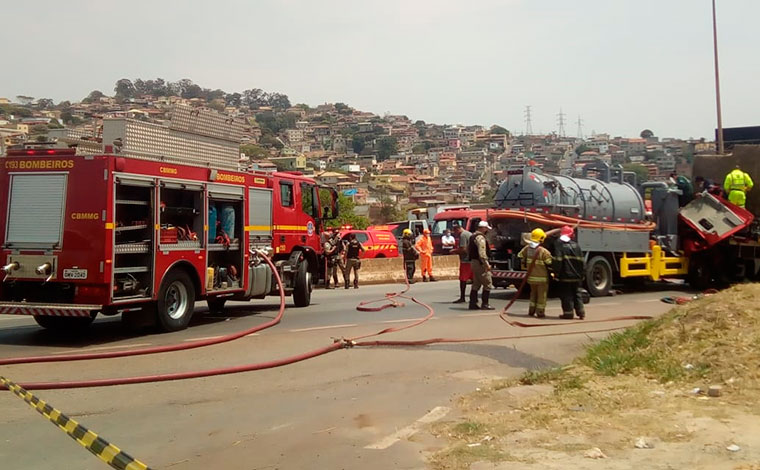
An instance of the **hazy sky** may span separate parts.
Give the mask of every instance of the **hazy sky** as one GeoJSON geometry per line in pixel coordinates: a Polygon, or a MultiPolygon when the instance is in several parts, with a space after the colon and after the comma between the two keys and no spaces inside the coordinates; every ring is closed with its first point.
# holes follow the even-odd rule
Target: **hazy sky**
{"type": "MultiPolygon", "coordinates": [[[[36,0],[0,5],[0,35],[1,51],[0,96],[12,98],[20,94],[78,101],[95,88],[110,94],[118,78],[190,78],[202,86],[231,92],[253,87],[286,93],[293,103],[343,102],[379,114],[388,112],[436,123],[499,124],[519,133],[524,129],[524,105],[532,105],[534,132],[557,130],[557,115],[561,107],[567,115],[566,134],[576,136],[578,115],[583,118],[585,135],[593,131],[632,136],[649,127],[659,136],[696,137],[714,135],[715,115],[710,0],[320,0],[176,1],[36,0]]],[[[760,0],[718,0],[718,13],[724,126],[760,125],[760,0]]]]}

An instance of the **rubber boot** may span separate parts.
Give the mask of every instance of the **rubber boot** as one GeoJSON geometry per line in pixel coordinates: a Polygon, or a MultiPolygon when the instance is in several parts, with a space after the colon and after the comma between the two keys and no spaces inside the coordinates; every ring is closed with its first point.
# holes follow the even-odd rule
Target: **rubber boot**
{"type": "Polygon", "coordinates": [[[474,291],[470,293],[469,305],[469,309],[472,310],[479,310],[479,307],[477,301],[478,300],[477,291],[474,291]]]}
{"type": "Polygon", "coordinates": [[[350,281],[346,280],[344,286],[345,289],[349,289],[349,282],[350,281]]]}
{"type": "Polygon", "coordinates": [[[359,287],[358,280],[355,280],[353,285],[354,289],[358,289],[359,287]]]}
{"type": "Polygon", "coordinates": [[[437,282],[437,281],[433,276],[431,273],[430,278],[430,282],[437,282]]]}
{"type": "Polygon", "coordinates": [[[482,304],[480,308],[482,310],[495,310],[495,308],[491,306],[490,305],[489,303],[490,291],[486,290],[484,290],[482,294],[482,304]]]}
{"type": "Polygon", "coordinates": [[[561,319],[567,319],[571,320],[575,317],[574,316],[572,312],[568,313],[564,313],[558,317],[561,319]]]}
{"type": "Polygon", "coordinates": [[[466,285],[467,285],[466,281],[460,281],[460,297],[452,303],[458,304],[459,303],[465,303],[466,301],[465,297],[466,285]]]}
{"type": "Polygon", "coordinates": [[[423,275],[422,280],[424,282],[428,282],[428,278],[427,277],[423,275]]]}

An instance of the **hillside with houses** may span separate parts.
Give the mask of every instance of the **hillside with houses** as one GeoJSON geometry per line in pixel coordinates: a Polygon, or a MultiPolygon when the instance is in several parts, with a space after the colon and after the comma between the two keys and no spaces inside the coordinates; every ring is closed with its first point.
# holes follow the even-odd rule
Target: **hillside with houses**
{"type": "Polygon", "coordinates": [[[304,104],[292,105],[287,95],[254,89],[233,93],[203,88],[189,80],[168,82],[159,78],[155,80],[118,80],[112,97],[96,90],[80,101],[55,103],[49,99],[26,96],[0,98],[0,146],[6,147],[57,140],[77,142],[98,141],[104,117],[120,117],[153,122],[165,121],[173,105],[180,104],[213,109],[243,123],[245,131],[240,143],[241,165],[253,169],[299,171],[312,176],[320,183],[336,187],[354,203],[355,212],[379,223],[403,216],[406,209],[447,204],[490,203],[496,185],[509,166],[522,164],[535,164],[550,172],[572,174],[591,161],[602,160],[636,172],[640,179],[662,179],[672,172],[689,175],[693,155],[714,151],[714,144],[703,140],[659,138],[647,129],[637,136],[626,137],[597,134],[587,138],[558,135],[514,135],[502,126],[434,124],[400,115],[381,115],[355,109],[345,103],[326,103],[315,106],[304,104]]]}

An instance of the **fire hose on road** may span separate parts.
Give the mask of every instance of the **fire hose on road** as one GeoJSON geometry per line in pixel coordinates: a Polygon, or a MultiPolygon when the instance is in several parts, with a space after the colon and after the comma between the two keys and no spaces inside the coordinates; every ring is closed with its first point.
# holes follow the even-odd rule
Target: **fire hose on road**
{"type": "MultiPolygon", "coordinates": [[[[514,335],[477,338],[432,338],[419,340],[397,341],[365,341],[369,338],[405,330],[419,325],[434,317],[435,311],[431,306],[411,296],[406,295],[410,288],[408,280],[403,290],[396,293],[389,293],[382,299],[361,302],[356,309],[365,312],[377,312],[388,308],[405,306],[394,299],[402,298],[409,300],[427,310],[427,315],[404,326],[387,328],[374,333],[336,340],[327,346],[284,358],[263,362],[203,370],[106,379],[53,382],[37,382],[20,384],[26,390],[47,390],[97,387],[158,382],[224,375],[278,367],[299,362],[335,351],[352,347],[383,346],[423,346],[438,343],[463,343],[534,338],[605,332],[616,330],[622,327],[577,331],[559,332],[531,335],[514,335]],[[368,306],[384,300],[388,303],[377,307],[368,306]]],[[[285,298],[282,282],[272,262],[262,255],[263,258],[273,269],[280,292],[280,308],[276,317],[268,323],[218,338],[187,343],[115,352],[46,356],[23,357],[0,360],[0,365],[87,360],[125,357],[193,349],[231,341],[276,325],[281,321],[285,307],[285,298]]],[[[499,316],[511,326],[522,327],[568,325],[568,322],[554,323],[528,324],[507,320],[505,315],[524,289],[526,283],[524,278],[516,293],[499,316]]],[[[597,320],[592,322],[605,322],[648,319],[648,316],[628,316],[602,320],[597,320]]]]}

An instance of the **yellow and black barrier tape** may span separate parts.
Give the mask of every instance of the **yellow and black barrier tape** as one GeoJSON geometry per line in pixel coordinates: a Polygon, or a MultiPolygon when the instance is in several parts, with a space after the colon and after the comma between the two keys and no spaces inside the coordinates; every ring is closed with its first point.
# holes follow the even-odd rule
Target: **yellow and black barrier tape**
{"type": "Polygon", "coordinates": [[[103,461],[112,467],[119,470],[147,470],[151,468],[127,454],[92,431],[81,425],[12,381],[0,376],[0,383],[24,401],[77,442],[103,461]]]}

